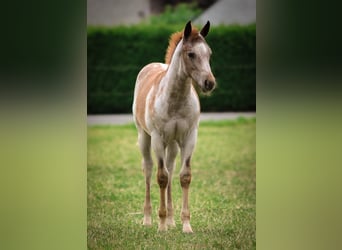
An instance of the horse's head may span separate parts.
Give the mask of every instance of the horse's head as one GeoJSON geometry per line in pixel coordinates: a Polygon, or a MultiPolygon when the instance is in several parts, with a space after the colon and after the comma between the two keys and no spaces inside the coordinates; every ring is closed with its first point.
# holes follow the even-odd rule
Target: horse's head
{"type": "Polygon", "coordinates": [[[193,32],[190,20],[186,25],[184,30],[183,37],[183,41],[182,56],[186,72],[192,79],[200,88],[203,93],[209,93],[215,88],[216,84],[215,78],[211,71],[210,62],[211,50],[204,38],[205,38],[209,31],[210,25],[209,20],[202,29],[198,32],[193,32]]]}

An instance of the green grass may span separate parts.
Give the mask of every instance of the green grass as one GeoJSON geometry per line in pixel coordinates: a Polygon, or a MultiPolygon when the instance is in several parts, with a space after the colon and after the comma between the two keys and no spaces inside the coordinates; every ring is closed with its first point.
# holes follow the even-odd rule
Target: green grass
{"type": "Polygon", "coordinates": [[[198,140],[192,160],[192,182],[190,188],[190,199],[191,223],[194,234],[183,234],[180,219],[181,197],[181,188],[179,184],[179,155],[177,159],[177,164],[173,180],[173,193],[176,227],[162,233],[157,232],[158,217],[157,213],[159,201],[159,188],[156,182],[155,171],[152,180],[152,189],[153,226],[149,228],[142,225],[145,182],[141,167],[141,158],[137,145],[137,133],[134,125],[116,126],[93,126],[88,128],[88,249],[256,249],[256,221],[255,217],[256,207],[256,198],[255,165],[256,161],[255,140],[256,118],[252,119],[240,119],[233,121],[205,122],[200,124],[198,140]]]}

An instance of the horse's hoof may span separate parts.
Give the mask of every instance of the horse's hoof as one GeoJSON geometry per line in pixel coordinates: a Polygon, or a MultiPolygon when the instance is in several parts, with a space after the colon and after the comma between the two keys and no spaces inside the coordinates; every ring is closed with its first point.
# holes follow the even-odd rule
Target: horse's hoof
{"type": "Polygon", "coordinates": [[[167,231],[167,225],[165,224],[159,224],[158,228],[158,232],[163,232],[167,231]]]}
{"type": "Polygon", "coordinates": [[[175,222],[173,218],[168,218],[167,221],[167,225],[171,227],[176,227],[176,226],[175,222]]]}
{"type": "Polygon", "coordinates": [[[152,226],[152,222],[151,218],[144,218],[143,223],[144,226],[152,226]]]}
{"type": "Polygon", "coordinates": [[[183,227],[183,233],[193,233],[192,229],[190,225],[191,224],[184,224],[183,227]]]}

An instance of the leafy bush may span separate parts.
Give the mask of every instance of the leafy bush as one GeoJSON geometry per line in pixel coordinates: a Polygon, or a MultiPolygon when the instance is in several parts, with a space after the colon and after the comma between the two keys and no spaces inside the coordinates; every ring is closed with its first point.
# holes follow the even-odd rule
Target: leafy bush
{"type": "MultiPolygon", "coordinates": [[[[131,108],[136,77],[142,67],[151,62],[164,62],[164,58],[169,36],[174,32],[183,28],[178,26],[154,26],[140,25],[140,26],[105,28],[98,28],[92,27],[88,28],[88,113],[120,113],[131,112],[131,108]]],[[[224,26],[212,27],[206,39],[213,52],[211,63],[212,70],[216,78],[218,87],[210,97],[200,97],[202,111],[234,111],[255,110],[256,106],[255,92],[256,70],[255,66],[256,46],[256,25],[247,26],[224,26]]]]}

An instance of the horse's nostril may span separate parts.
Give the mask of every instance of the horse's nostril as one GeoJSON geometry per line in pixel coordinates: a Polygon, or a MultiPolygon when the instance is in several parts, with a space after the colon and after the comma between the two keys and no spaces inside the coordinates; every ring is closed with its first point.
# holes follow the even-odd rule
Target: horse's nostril
{"type": "Polygon", "coordinates": [[[213,89],[214,83],[212,81],[206,80],[205,79],[204,86],[207,91],[208,91],[213,89]]]}

